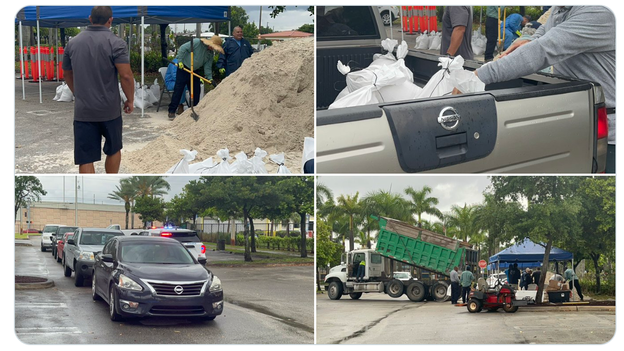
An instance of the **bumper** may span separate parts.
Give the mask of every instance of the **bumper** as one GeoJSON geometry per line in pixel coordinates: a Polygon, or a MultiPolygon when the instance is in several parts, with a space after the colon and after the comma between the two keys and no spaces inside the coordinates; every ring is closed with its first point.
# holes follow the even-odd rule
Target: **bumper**
{"type": "Polygon", "coordinates": [[[47,248],[52,248],[53,244],[52,244],[51,240],[48,239],[46,242],[46,240],[42,238],[41,245],[42,247],[47,248]]]}
{"type": "Polygon", "coordinates": [[[117,294],[117,311],[124,317],[170,316],[179,317],[213,317],[222,314],[223,310],[223,291],[219,291],[212,293],[207,292],[202,296],[156,296],[152,295],[151,291],[142,291],[138,292],[119,288],[115,286],[117,294]],[[138,303],[138,307],[134,308],[130,308],[130,302],[134,302],[138,303]]]}
{"type": "Polygon", "coordinates": [[[93,274],[93,269],[94,261],[87,261],[77,260],[75,268],[76,272],[80,272],[80,273],[83,277],[88,278],[92,276],[93,274]]]}

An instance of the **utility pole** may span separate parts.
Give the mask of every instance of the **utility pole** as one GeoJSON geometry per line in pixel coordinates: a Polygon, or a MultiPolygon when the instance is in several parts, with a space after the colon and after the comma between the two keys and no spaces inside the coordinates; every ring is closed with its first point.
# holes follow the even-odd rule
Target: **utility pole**
{"type": "Polygon", "coordinates": [[[262,6],[260,6],[259,26],[259,35],[258,40],[257,49],[260,50],[260,40],[261,30],[261,26],[262,20],[261,22],[262,16],[262,6]]]}

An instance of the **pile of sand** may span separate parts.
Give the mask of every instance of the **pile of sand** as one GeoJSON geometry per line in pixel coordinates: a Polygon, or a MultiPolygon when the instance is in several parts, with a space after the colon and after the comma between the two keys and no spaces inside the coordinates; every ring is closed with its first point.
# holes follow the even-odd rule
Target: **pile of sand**
{"type": "MultiPolygon", "coordinates": [[[[252,157],[257,146],[271,154],[285,152],[287,167],[294,173],[301,173],[304,138],[314,136],[314,40],[308,37],[276,44],[248,58],[238,70],[223,81],[194,107],[199,119],[196,123],[190,116],[190,109],[179,116],[165,129],[162,135],[141,149],[125,153],[123,163],[134,173],[163,173],[181,159],[180,149],[198,150],[198,156],[192,163],[216,156],[218,149],[228,148],[232,156],[241,151],[252,157]]],[[[278,168],[271,165],[268,155],[265,160],[269,172],[275,173],[278,168]]]]}

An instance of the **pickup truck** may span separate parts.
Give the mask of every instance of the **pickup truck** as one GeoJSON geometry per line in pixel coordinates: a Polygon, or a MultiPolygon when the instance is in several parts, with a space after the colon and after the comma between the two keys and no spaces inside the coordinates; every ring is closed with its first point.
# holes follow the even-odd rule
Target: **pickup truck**
{"type": "MultiPolygon", "coordinates": [[[[338,60],[354,69],[368,67],[373,60],[373,54],[384,53],[380,42],[386,38],[386,31],[376,7],[350,6],[316,6],[317,24],[316,75],[317,144],[316,171],[320,173],[413,173],[418,172],[461,173],[597,173],[605,171],[608,133],[604,93],[600,84],[543,73],[537,73],[510,81],[487,85],[482,92],[333,109],[327,109],[346,85],[346,78],[337,69],[338,60]],[[443,121],[452,116],[457,122],[450,131],[443,121]]],[[[410,49],[405,59],[405,66],[412,71],[415,85],[423,87],[438,70],[438,55],[410,49]]],[[[480,62],[465,60],[464,69],[473,71],[481,66],[480,62]]],[[[415,36],[405,36],[410,48],[414,46],[415,36]]]]}
{"type": "Polygon", "coordinates": [[[456,266],[464,268],[467,264],[475,270],[478,260],[478,254],[469,243],[456,240],[391,218],[370,216],[378,221],[380,226],[375,249],[361,249],[348,252],[341,265],[331,268],[325,279],[329,299],[338,300],[344,295],[348,295],[353,299],[359,299],[363,293],[385,293],[395,299],[405,294],[411,301],[418,302],[425,299],[443,301],[447,300],[450,283],[450,271],[456,266]],[[408,267],[415,272],[417,276],[399,276],[395,270],[399,266],[408,267]],[[362,280],[357,279],[356,270],[361,260],[365,261],[364,276],[362,280]]]}
{"type": "Polygon", "coordinates": [[[147,235],[148,231],[143,229],[122,229],[121,225],[119,224],[112,224],[105,228],[108,229],[117,230],[121,231],[125,235],[147,235]]]}

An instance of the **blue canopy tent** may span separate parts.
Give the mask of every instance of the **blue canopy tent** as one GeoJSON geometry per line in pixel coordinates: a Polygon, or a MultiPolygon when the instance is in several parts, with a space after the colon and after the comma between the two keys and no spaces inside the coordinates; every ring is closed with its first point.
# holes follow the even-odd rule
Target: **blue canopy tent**
{"type": "MultiPolygon", "coordinates": [[[[496,269],[507,268],[512,263],[518,263],[518,268],[529,268],[541,266],[544,257],[545,251],[544,247],[535,243],[528,239],[525,240],[514,245],[490,257],[489,261],[491,270],[496,269]]],[[[573,254],[564,250],[552,246],[549,257],[549,261],[573,261],[573,254]]]]}
{"type": "MultiPolygon", "coordinates": [[[[142,73],[141,85],[144,85],[144,32],[143,24],[167,24],[190,23],[223,22],[229,21],[231,16],[230,6],[112,6],[114,24],[130,23],[135,24],[140,23],[142,31],[141,35],[142,73]]],[[[89,16],[93,6],[27,6],[20,10],[16,16],[15,22],[19,24],[20,42],[20,52],[23,53],[22,34],[22,25],[37,26],[37,46],[40,47],[39,27],[63,28],[85,26],[89,25],[89,16]]],[[[40,103],[42,103],[41,88],[41,81],[39,81],[40,95],[40,103]]],[[[23,87],[23,99],[25,99],[25,92],[23,87]]],[[[22,76],[22,86],[25,80],[22,76]]]]}

